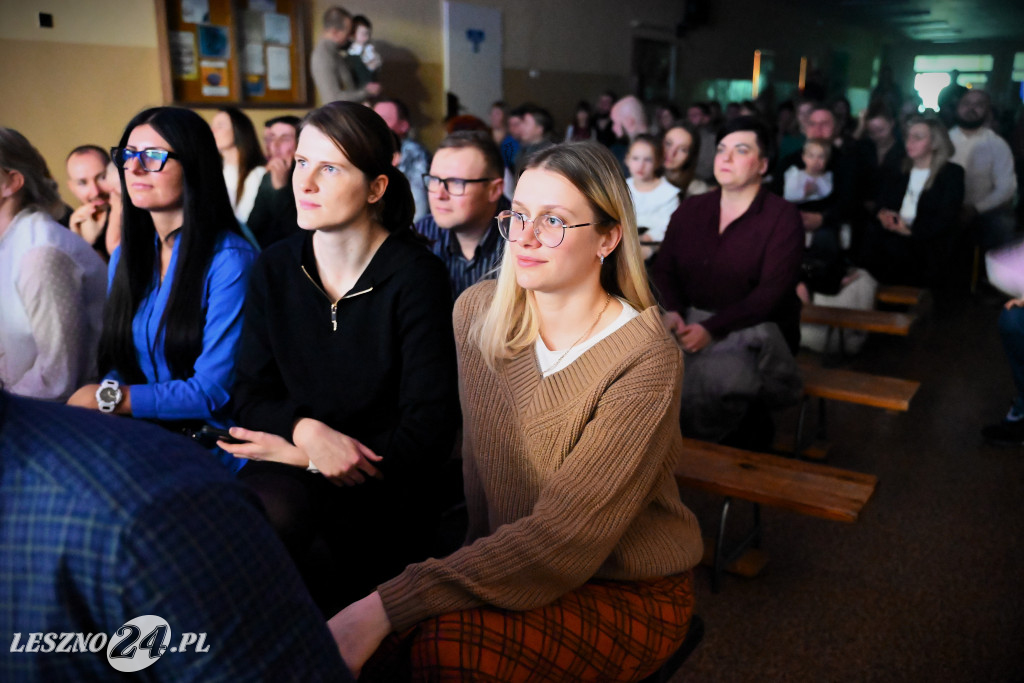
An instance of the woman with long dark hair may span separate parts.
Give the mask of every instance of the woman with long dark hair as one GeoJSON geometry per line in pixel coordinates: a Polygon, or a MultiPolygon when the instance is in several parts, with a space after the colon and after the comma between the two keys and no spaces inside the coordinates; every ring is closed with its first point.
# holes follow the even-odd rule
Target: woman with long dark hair
{"type": "Polygon", "coordinates": [[[230,432],[247,443],[221,445],[236,455],[254,460],[242,470],[241,478],[261,496],[273,524],[291,552],[318,604],[328,613],[422,556],[435,509],[431,482],[451,454],[459,418],[450,288],[446,268],[419,240],[411,228],[414,205],[407,179],[390,163],[396,146],[385,122],[372,110],[356,103],[334,102],[308,114],[299,135],[293,184],[301,233],[274,244],[263,253],[254,269],[247,301],[234,397],[237,426],[230,432]]]}
{"type": "Polygon", "coordinates": [[[106,376],[101,384],[82,387],[69,399],[69,404],[163,422],[191,430],[203,423],[226,427],[225,408],[229,401],[247,277],[257,252],[240,234],[225,191],[218,153],[209,127],[196,113],[182,108],[160,107],[143,111],[130,121],[112,155],[120,179],[123,203],[121,244],[111,255],[109,292],[100,344],[100,372],[106,376]]]}
{"type": "Polygon", "coordinates": [[[701,137],[689,122],[680,121],[668,127],[662,140],[663,150],[663,177],[678,188],[682,198],[705,193],[710,189],[707,184],[696,177],[696,167],[700,152],[700,143],[701,137]]]}
{"type": "Polygon", "coordinates": [[[329,624],[348,666],[357,672],[390,633],[394,633],[367,665],[360,680],[397,680],[386,666],[404,660],[416,680],[555,681],[636,681],[655,671],[684,640],[694,605],[691,569],[703,553],[697,520],[683,504],[671,473],[683,450],[678,420],[682,354],[663,326],[646,277],[629,192],[613,155],[599,143],[587,141],[549,147],[531,158],[517,186],[511,209],[498,214],[498,230],[508,242],[498,279],[471,286],[458,300],[454,312],[464,424],[463,457],[469,526],[466,544],[448,557],[416,563],[331,619],[329,624]]]}
{"type": "Polygon", "coordinates": [[[266,159],[260,147],[260,143],[251,120],[241,111],[231,106],[219,110],[213,118],[211,125],[218,149],[223,160],[223,175],[232,209],[239,221],[246,224],[252,210],[259,187],[266,170],[266,159]]]}

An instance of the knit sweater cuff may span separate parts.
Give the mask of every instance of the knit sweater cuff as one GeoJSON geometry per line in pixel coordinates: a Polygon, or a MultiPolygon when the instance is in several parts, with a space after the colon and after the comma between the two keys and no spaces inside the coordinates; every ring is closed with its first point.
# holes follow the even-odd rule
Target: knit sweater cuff
{"type": "Polygon", "coordinates": [[[398,576],[378,586],[377,590],[381,598],[386,613],[394,631],[400,633],[432,615],[415,592],[415,583],[410,572],[407,570],[398,576]]]}

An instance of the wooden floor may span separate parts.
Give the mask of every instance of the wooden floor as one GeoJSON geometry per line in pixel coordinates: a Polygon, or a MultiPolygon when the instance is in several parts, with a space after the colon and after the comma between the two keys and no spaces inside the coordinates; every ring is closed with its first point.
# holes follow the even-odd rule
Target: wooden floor
{"type": "MultiPolygon", "coordinates": [[[[908,413],[891,413],[868,407],[835,403],[829,407],[829,464],[879,476],[878,488],[855,524],[841,524],[766,507],[763,512],[767,566],[755,580],[726,575],[720,595],[710,595],[708,569],[698,568],[699,612],[706,623],[705,639],[673,681],[1024,681],[1024,449],[1001,449],[984,445],[978,431],[1006,411],[1013,389],[996,330],[999,300],[967,298],[936,303],[930,319],[916,324],[910,337],[874,336],[848,368],[922,382],[908,413]]],[[[714,528],[720,498],[701,491],[684,491],[684,500],[698,515],[706,534],[714,528]]],[[[741,503],[730,515],[741,523],[746,512],[741,503]]]]}

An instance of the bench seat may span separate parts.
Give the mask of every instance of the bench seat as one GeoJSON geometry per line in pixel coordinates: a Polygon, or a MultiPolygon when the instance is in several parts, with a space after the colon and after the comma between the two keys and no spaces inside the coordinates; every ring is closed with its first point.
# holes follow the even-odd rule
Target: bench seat
{"type": "Polygon", "coordinates": [[[801,323],[824,325],[829,327],[902,336],[908,336],[916,316],[908,313],[855,309],[804,304],[801,311],[801,323]]]}

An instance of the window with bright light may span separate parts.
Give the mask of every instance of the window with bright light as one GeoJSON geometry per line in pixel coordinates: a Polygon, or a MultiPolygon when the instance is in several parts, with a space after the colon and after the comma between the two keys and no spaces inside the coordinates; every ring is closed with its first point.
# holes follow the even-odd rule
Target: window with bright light
{"type": "Polygon", "coordinates": [[[914,61],[914,71],[919,73],[928,72],[948,72],[954,69],[963,72],[987,72],[993,69],[993,55],[917,55],[914,61]]]}
{"type": "Polygon", "coordinates": [[[1024,52],[1019,52],[1015,54],[1013,63],[1011,80],[1015,81],[1024,81],[1024,52]]]}
{"type": "MultiPolygon", "coordinates": [[[[931,109],[937,111],[939,94],[951,81],[950,71],[956,70],[960,72],[957,77],[957,84],[968,88],[983,87],[987,84],[994,61],[992,55],[917,55],[914,60],[915,79],[914,86],[922,101],[920,111],[931,109]]],[[[1021,63],[1021,68],[1024,72],[1024,53],[1018,53],[1021,63]]],[[[1013,67],[1017,69],[1017,58],[1013,67]]]]}
{"type": "Polygon", "coordinates": [[[924,111],[928,109],[939,111],[938,98],[941,90],[951,83],[950,73],[940,72],[938,73],[919,73],[915,75],[914,87],[921,98],[922,102],[920,106],[920,111],[924,111]]]}

